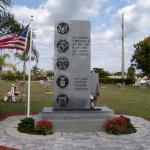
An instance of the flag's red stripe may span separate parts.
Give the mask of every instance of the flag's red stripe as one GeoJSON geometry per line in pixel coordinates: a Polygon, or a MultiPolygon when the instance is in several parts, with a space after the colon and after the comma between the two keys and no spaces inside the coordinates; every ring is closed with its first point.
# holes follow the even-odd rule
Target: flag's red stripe
{"type": "Polygon", "coordinates": [[[13,36],[12,38],[0,39],[0,43],[2,43],[6,42],[19,40],[25,42],[26,40],[25,39],[21,37],[17,38],[16,37],[14,38],[13,36]]]}
{"type": "Polygon", "coordinates": [[[6,46],[17,47],[24,48],[24,46],[16,44],[9,44],[5,45],[0,45],[0,47],[6,46]]]}
{"type": "Polygon", "coordinates": [[[22,41],[26,42],[26,39],[22,37],[17,38],[22,41]]]}
{"type": "Polygon", "coordinates": [[[23,48],[25,47],[17,44],[8,44],[6,45],[0,45],[0,48],[7,46],[8,47],[14,47],[23,48]]]}
{"type": "Polygon", "coordinates": [[[18,41],[12,41],[10,42],[0,43],[0,45],[4,45],[15,44],[23,46],[25,46],[25,43],[21,43],[18,41]]]}
{"type": "Polygon", "coordinates": [[[8,44],[0,44],[0,48],[2,48],[6,46],[8,47],[12,47],[25,48],[25,45],[22,46],[22,45],[10,43],[8,44]]]}
{"type": "Polygon", "coordinates": [[[3,42],[12,40],[17,38],[19,37],[8,37],[10,38],[6,38],[0,39],[0,42],[3,42]]]}
{"type": "Polygon", "coordinates": [[[15,49],[24,51],[25,49],[20,47],[12,46],[0,46],[0,48],[6,48],[11,49],[15,49]]]}
{"type": "Polygon", "coordinates": [[[5,37],[7,38],[0,39],[0,48],[5,49],[5,48],[10,49],[11,49],[25,50],[25,45],[27,37],[28,29],[29,28],[25,28],[21,33],[19,36],[9,37],[5,37]]]}

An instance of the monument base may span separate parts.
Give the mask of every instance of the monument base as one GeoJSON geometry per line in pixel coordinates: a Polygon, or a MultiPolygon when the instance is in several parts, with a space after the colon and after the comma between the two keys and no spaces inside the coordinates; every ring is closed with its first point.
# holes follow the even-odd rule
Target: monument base
{"type": "Polygon", "coordinates": [[[97,107],[94,109],[81,109],[77,110],[55,109],[51,107],[45,107],[42,112],[43,113],[40,113],[37,119],[37,120],[42,119],[46,119],[51,120],[54,126],[54,131],[65,132],[94,132],[103,130],[103,126],[106,119],[114,116],[114,111],[106,107],[97,107]]]}

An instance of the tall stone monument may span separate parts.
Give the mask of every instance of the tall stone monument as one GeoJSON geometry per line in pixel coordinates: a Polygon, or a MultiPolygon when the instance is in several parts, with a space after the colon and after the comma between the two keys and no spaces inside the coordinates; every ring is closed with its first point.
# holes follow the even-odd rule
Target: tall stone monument
{"type": "Polygon", "coordinates": [[[54,92],[55,108],[61,109],[85,109],[90,108],[90,80],[91,56],[90,39],[91,41],[90,33],[91,35],[90,26],[90,22],[88,21],[60,21],[55,24],[55,30],[54,51],[54,58],[55,62],[54,67],[54,92]]]}
{"type": "Polygon", "coordinates": [[[96,90],[98,87],[99,80],[98,79],[98,75],[94,73],[91,74],[90,70],[91,66],[91,59],[90,32],[91,34],[90,27],[90,21],[60,21],[55,24],[55,29],[54,52],[54,107],[45,107],[42,112],[39,116],[41,118],[46,118],[53,122],[55,132],[56,131],[68,132],[77,131],[77,132],[82,131],[86,132],[99,131],[103,129],[103,124],[106,118],[114,115],[113,111],[106,107],[96,107],[93,109],[91,109],[90,94],[96,95],[97,91],[96,90]]]}

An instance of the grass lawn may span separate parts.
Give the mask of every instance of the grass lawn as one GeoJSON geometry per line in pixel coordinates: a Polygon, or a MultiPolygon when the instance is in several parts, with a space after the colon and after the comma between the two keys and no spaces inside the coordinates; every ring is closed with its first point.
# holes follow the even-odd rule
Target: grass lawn
{"type": "Polygon", "coordinates": [[[124,88],[119,88],[115,85],[103,85],[101,88],[101,97],[100,101],[102,105],[104,105],[108,106],[114,110],[116,114],[123,114],[136,116],[140,116],[146,118],[150,118],[150,87],[146,89],[141,89],[138,87],[134,87],[127,86],[124,88]]]}
{"type": "MultiPolygon", "coordinates": [[[[46,93],[47,89],[47,88],[52,91],[51,86],[47,87],[43,85],[40,85],[40,83],[34,82],[32,82],[31,85],[31,111],[34,112],[39,112],[44,108],[42,107],[48,106],[52,106],[52,93],[46,93]]],[[[10,90],[11,86],[12,83],[15,83],[13,82],[0,81],[0,111],[3,112],[13,112],[11,111],[18,112],[25,112],[26,108],[26,103],[7,103],[2,102],[4,93],[8,92],[10,90]]],[[[16,84],[18,87],[20,93],[23,94],[23,89],[24,89],[22,85],[19,84],[21,83],[16,83],[16,84]]],[[[27,96],[27,86],[25,86],[25,92],[27,96]]]]}
{"type": "MultiPolygon", "coordinates": [[[[104,85],[101,87],[100,94],[101,92],[100,101],[101,105],[103,105],[108,106],[114,110],[116,114],[125,114],[129,115],[140,116],[146,118],[150,118],[150,88],[145,89],[141,89],[138,87],[131,87],[127,86],[124,88],[119,88],[115,85],[104,85]]],[[[50,87],[45,87],[36,82],[32,82],[31,87],[31,111],[34,112],[39,112],[46,106],[52,106],[53,104],[53,98],[52,93],[45,93],[48,88],[51,92],[52,90],[53,89],[49,86],[50,87]]],[[[12,82],[0,81],[0,111],[3,112],[25,112],[26,107],[26,103],[6,103],[2,102],[3,97],[4,93],[8,92],[10,89],[12,82]]],[[[18,82],[17,84],[22,94],[23,88],[18,82]]],[[[26,90],[27,92],[27,88],[26,86],[26,90]]]]}

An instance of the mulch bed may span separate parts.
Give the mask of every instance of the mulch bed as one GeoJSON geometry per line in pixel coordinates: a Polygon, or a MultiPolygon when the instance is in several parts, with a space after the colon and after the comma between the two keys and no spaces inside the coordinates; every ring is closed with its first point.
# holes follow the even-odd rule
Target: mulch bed
{"type": "Polygon", "coordinates": [[[148,121],[150,121],[150,119],[145,119],[148,121]]]}
{"type": "MultiPolygon", "coordinates": [[[[4,112],[0,113],[0,121],[1,121],[7,118],[8,117],[13,116],[26,115],[26,113],[24,112],[4,112]]],[[[38,112],[32,112],[31,115],[35,115],[39,113],[38,112]]],[[[1,150],[1,149],[0,148],[0,150],[1,150]]]]}
{"type": "Polygon", "coordinates": [[[0,144],[0,150],[19,150],[17,149],[4,146],[1,146],[0,144]]]}

